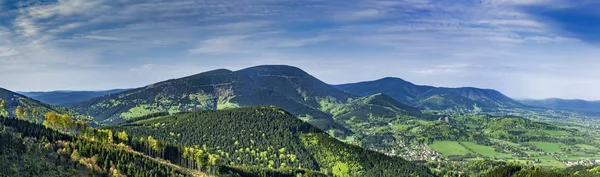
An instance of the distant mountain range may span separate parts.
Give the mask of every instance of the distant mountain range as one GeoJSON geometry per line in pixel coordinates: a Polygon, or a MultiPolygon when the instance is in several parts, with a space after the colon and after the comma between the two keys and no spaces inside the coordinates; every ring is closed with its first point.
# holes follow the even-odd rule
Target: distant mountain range
{"type": "Polygon", "coordinates": [[[97,120],[107,124],[111,124],[143,116],[160,113],[173,113],[200,110],[216,110],[240,107],[273,105],[284,109],[306,121],[322,129],[336,132],[341,135],[353,133],[337,120],[348,120],[354,117],[394,117],[399,114],[410,115],[417,117],[422,116],[419,109],[401,103],[382,94],[376,94],[360,97],[337,89],[325,83],[296,67],[277,65],[268,65],[248,68],[237,71],[221,69],[206,72],[178,79],[169,80],[115,94],[107,95],[76,104],[72,108],[84,114],[93,116],[97,120]]]}
{"type": "Polygon", "coordinates": [[[61,114],[68,114],[78,119],[91,119],[91,117],[80,114],[72,110],[63,107],[51,105],[28,97],[2,88],[0,88],[0,116],[17,117],[17,107],[21,108],[22,114],[22,119],[27,119],[33,121],[41,121],[45,113],[49,112],[53,112],[61,114]]]}
{"type": "Polygon", "coordinates": [[[453,111],[466,113],[492,111],[498,109],[527,108],[541,108],[593,112],[600,109],[600,102],[577,100],[551,99],[543,100],[524,100],[516,101],[495,90],[469,87],[451,88],[417,85],[399,78],[390,77],[377,80],[333,86],[325,83],[296,67],[280,65],[266,65],[248,68],[237,71],[221,69],[206,72],[178,79],[173,79],[134,89],[119,89],[103,91],[73,91],[27,92],[5,94],[4,100],[12,100],[7,114],[14,115],[15,96],[28,100],[26,96],[42,101],[29,101],[47,107],[44,103],[70,107],[83,114],[92,116],[96,120],[109,124],[156,113],[173,113],[200,110],[213,110],[239,107],[272,105],[280,107],[305,120],[325,130],[334,129],[351,134],[351,130],[340,124],[353,118],[376,117],[381,118],[399,114],[428,119],[427,115],[421,114],[421,109],[440,111],[453,111]]]}
{"type": "Polygon", "coordinates": [[[355,95],[368,95],[376,93],[383,93],[405,104],[421,108],[433,110],[454,110],[463,111],[484,110],[502,108],[506,108],[525,107],[521,103],[510,98],[495,90],[474,88],[470,87],[454,88],[449,88],[417,85],[399,78],[393,78],[389,77],[378,80],[333,86],[339,89],[355,95]]]}
{"type": "Polygon", "coordinates": [[[524,104],[543,108],[552,109],[558,109],[574,111],[583,112],[588,114],[592,113],[596,115],[600,115],[600,101],[590,101],[575,99],[569,99],[549,98],[551,99],[537,100],[528,99],[526,100],[520,100],[520,102],[524,104]]]}
{"type": "Polygon", "coordinates": [[[130,89],[112,89],[114,90],[96,91],[59,91],[37,92],[16,92],[18,93],[40,101],[50,104],[60,106],[67,106],[71,105],[75,103],[82,102],[93,98],[102,96],[110,94],[113,94],[125,91],[130,89]]]}

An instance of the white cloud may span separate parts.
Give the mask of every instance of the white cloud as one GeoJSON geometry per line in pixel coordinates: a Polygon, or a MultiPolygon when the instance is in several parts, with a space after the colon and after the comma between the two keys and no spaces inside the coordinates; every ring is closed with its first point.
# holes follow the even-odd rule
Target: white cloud
{"type": "Polygon", "coordinates": [[[493,4],[510,5],[527,5],[540,4],[544,3],[556,2],[556,0],[485,0],[482,2],[487,3],[493,4]]]}
{"type": "Polygon", "coordinates": [[[192,54],[247,54],[270,55],[275,55],[283,48],[291,48],[300,47],[329,40],[329,38],[324,36],[306,37],[301,38],[281,37],[281,32],[265,32],[263,33],[255,33],[244,35],[221,36],[203,40],[197,47],[187,50],[192,54]]]}
{"type": "Polygon", "coordinates": [[[0,57],[10,57],[15,56],[20,54],[15,50],[9,46],[0,46],[0,57]]]}
{"type": "Polygon", "coordinates": [[[456,64],[449,64],[437,65],[431,68],[426,69],[422,69],[411,71],[413,72],[421,75],[425,75],[429,76],[434,75],[444,75],[460,73],[464,70],[471,66],[470,64],[460,63],[456,64]]]}
{"type": "Polygon", "coordinates": [[[15,19],[14,24],[14,26],[18,29],[16,29],[18,33],[25,37],[31,37],[36,36],[39,32],[40,29],[35,25],[35,22],[31,19],[24,17],[19,17],[15,19]]]}
{"type": "MultiPolygon", "coordinates": [[[[519,11],[516,7],[538,3],[563,5],[565,0],[488,0],[482,1],[373,0],[325,1],[260,0],[253,1],[241,0],[184,0],[180,1],[142,0],[119,1],[97,0],[60,0],[56,2],[40,3],[0,13],[0,20],[10,23],[0,28],[0,83],[19,89],[74,89],[142,86],[161,79],[177,77],[217,68],[242,68],[249,65],[266,64],[290,64],[299,66],[331,83],[351,82],[388,76],[402,77],[423,84],[446,86],[475,86],[496,88],[517,96],[530,94],[544,96],[557,92],[536,93],[534,89],[512,89],[505,86],[519,84],[528,80],[555,76],[549,72],[559,69],[572,77],[597,76],[588,66],[598,54],[596,50],[582,47],[580,41],[555,34],[547,27],[519,11]],[[536,67],[541,63],[565,64],[564,58],[586,62],[571,64],[569,68],[536,67]],[[508,78],[512,73],[528,75],[523,81],[508,78]],[[30,84],[27,77],[34,77],[39,84],[30,84]],[[56,86],[49,82],[63,83],[56,86]]],[[[542,88],[558,85],[539,83],[530,87],[542,88]]],[[[556,77],[566,83],[569,77],[556,77]]],[[[600,88],[592,83],[589,88],[600,88]]],[[[579,96],[578,93],[564,93],[579,96]]]]}
{"type": "Polygon", "coordinates": [[[100,40],[113,41],[130,41],[130,39],[122,38],[118,37],[106,36],[88,35],[84,35],[86,36],[82,36],[81,38],[92,39],[100,40]]]}
{"type": "Polygon", "coordinates": [[[145,64],[141,66],[136,68],[132,68],[128,71],[136,72],[143,71],[149,71],[153,69],[154,67],[155,69],[155,65],[153,64],[145,64]]]}
{"type": "Polygon", "coordinates": [[[193,54],[220,54],[243,53],[248,51],[243,48],[249,47],[243,40],[249,36],[225,36],[223,37],[217,37],[205,40],[200,43],[198,47],[194,49],[190,49],[189,52],[193,54]]]}
{"type": "Polygon", "coordinates": [[[540,28],[545,26],[543,24],[533,20],[527,19],[498,19],[496,20],[486,20],[478,21],[475,23],[484,24],[495,26],[508,26],[527,27],[540,28]]]}
{"type": "Polygon", "coordinates": [[[387,13],[386,12],[382,10],[372,9],[362,9],[364,10],[359,10],[347,12],[341,12],[335,15],[334,18],[335,20],[346,21],[353,21],[368,20],[378,18],[383,16],[387,13]]]}

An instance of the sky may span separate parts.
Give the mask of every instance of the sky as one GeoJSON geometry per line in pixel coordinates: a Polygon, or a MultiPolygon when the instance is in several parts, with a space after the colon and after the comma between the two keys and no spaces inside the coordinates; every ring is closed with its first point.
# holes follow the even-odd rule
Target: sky
{"type": "Polygon", "coordinates": [[[600,100],[600,0],[325,0],[57,0],[0,0],[0,87],[21,91],[72,90],[97,90],[139,87],[167,79],[178,78],[219,68],[235,70],[257,65],[280,64],[297,66],[327,83],[336,84],[373,80],[385,77],[399,77],[417,84],[450,87],[466,86],[496,89],[513,98],[529,98],[538,99],[555,97],[600,100]]]}

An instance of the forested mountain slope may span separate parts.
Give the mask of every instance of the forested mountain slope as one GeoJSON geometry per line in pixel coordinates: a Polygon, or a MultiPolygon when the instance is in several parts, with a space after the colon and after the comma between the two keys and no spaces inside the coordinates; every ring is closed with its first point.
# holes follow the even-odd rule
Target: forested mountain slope
{"type": "MultiPolygon", "coordinates": [[[[174,79],[119,93],[92,99],[88,101],[74,105],[74,109],[82,113],[93,116],[99,121],[110,124],[138,117],[161,112],[174,113],[198,110],[215,110],[249,106],[262,106],[273,105],[284,109],[297,116],[304,118],[309,122],[324,130],[333,130],[340,131],[344,134],[351,134],[350,130],[336,122],[333,118],[339,116],[328,107],[341,105],[348,106],[354,100],[362,98],[336,89],[312,76],[298,68],[289,66],[277,65],[268,65],[249,68],[238,71],[233,71],[222,69],[206,72],[178,79],[174,79]]],[[[396,111],[405,111],[400,109],[406,109],[411,112],[415,109],[397,102],[390,105],[396,105],[396,111]]],[[[385,109],[387,105],[370,104],[370,106],[385,109]]],[[[384,101],[373,101],[372,103],[395,101],[394,99],[384,101]]],[[[372,112],[376,117],[378,112],[372,112]]],[[[352,105],[356,107],[360,105],[352,105]]]]}
{"type": "Polygon", "coordinates": [[[233,166],[254,166],[273,169],[289,167],[301,168],[320,171],[324,173],[339,176],[432,176],[428,169],[404,160],[398,157],[392,157],[341,142],[331,137],[317,128],[296,118],[289,113],[281,109],[273,107],[249,107],[216,111],[210,110],[178,114],[164,117],[153,118],[107,127],[114,132],[119,132],[123,131],[135,138],[142,137],[150,137],[176,144],[201,147],[206,151],[218,154],[223,158],[225,164],[233,166]]]}
{"type": "Polygon", "coordinates": [[[130,176],[148,177],[159,176],[207,176],[202,173],[176,166],[162,160],[156,159],[135,151],[123,144],[113,144],[112,133],[98,131],[92,128],[66,130],[74,135],[66,134],[39,124],[32,123],[21,119],[8,118],[0,116],[0,162],[0,175],[33,177],[38,176],[56,177],[69,176],[111,176],[115,177],[130,176]]]}
{"type": "Polygon", "coordinates": [[[416,85],[400,78],[387,77],[385,78],[373,81],[368,81],[356,83],[337,85],[333,86],[339,89],[354,94],[364,96],[370,95],[378,93],[384,93],[403,103],[410,103],[415,102],[418,96],[434,88],[430,86],[424,86],[416,85]]]}
{"type": "Polygon", "coordinates": [[[83,167],[78,167],[74,166],[75,162],[68,158],[60,155],[51,147],[58,144],[48,142],[44,142],[28,137],[19,136],[20,134],[9,127],[0,124],[0,153],[0,176],[25,176],[29,177],[40,176],[54,177],[71,176],[92,176],[96,174],[90,169],[83,167]],[[45,145],[52,145],[49,147],[45,145]]]}
{"type": "Polygon", "coordinates": [[[27,119],[36,122],[41,122],[45,113],[52,112],[63,114],[67,114],[77,119],[84,120],[90,120],[91,117],[82,115],[72,110],[62,107],[50,105],[27,97],[23,95],[1,88],[0,89],[0,116],[13,117],[17,117],[23,119],[27,119]]]}
{"type": "Polygon", "coordinates": [[[384,93],[403,103],[422,108],[433,110],[448,110],[469,111],[485,109],[510,108],[514,108],[525,107],[522,104],[510,98],[495,90],[474,88],[470,87],[456,88],[450,88],[426,86],[416,85],[407,81],[397,78],[386,78],[378,80],[340,85],[334,87],[352,94],[361,95],[367,95],[375,93],[384,93]]]}

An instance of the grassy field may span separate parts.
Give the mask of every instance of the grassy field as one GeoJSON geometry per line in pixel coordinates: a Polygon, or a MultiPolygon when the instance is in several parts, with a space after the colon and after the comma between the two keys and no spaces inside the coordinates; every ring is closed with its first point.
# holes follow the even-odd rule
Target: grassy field
{"type": "Polygon", "coordinates": [[[562,146],[558,143],[544,142],[529,142],[531,143],[538,148],[546,152],[550,153],[559,152],[560,150],[560,146],[562,146]]]}
{"type": "Polygon", "coordinates": [[[582,144],[577,144],[576,146],[582,149],[589,150],[598,150],[598,148],[590,145],[582,144]]]}
{"type": "Polygon", "coordinates": [[[430,145],[429,146],[434,150],[440,153],[445,156],[458,155],[464,155],[470,153],[470,151],[468,150],[456,141],[434,141],[434,143],[430,145]]]}
{"type": "Polygon", "coordinates": [[[475,153],[488,157],[507,158],[511,158],[512,156],[513,155],[502,153],[496,152],[493,147],[481,145],[471,142],[461,142],[463,145],[469,149],[473,150],[475,153]]]}
{"type": "Polygon", "coordinates": [[[570,133],[566,131],[558,130],[545,130],[544,132],[550,136],[555,137],[565,136],[570,135],[570,133]]]}
{"type": "Polygon", "coordinates": [[[565,157],[561,157],[561,160],[578,161],[577,160],[585,159],[596,160],[600,160],[600,155],[570,155],[572,156],[565,157]]]}

